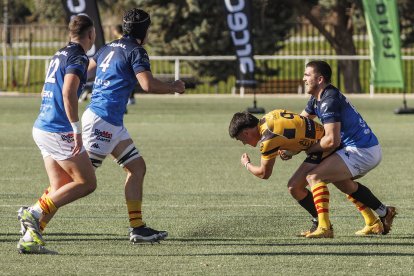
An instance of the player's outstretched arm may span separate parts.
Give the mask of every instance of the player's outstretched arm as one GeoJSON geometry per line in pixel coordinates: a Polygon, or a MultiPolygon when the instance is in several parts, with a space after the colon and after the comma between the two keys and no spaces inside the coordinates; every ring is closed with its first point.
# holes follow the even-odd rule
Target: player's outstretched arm
{"type": "Polygon", "coordinates": [[[270,160],[261,159],[261,161],[260,166],[256,166],[251,163],[249,157],[247,153],[244,153],[241,158],[241,164],[251,173],[257,177],[263,179],[268,179],[272,174],[273,169],[275,162],[275,158],[274,158],[270,160]]]}
{"type": "Polygon", "coordinates": [[[145,92],[157,93],[157,94],[180,93],[180,94],[184,93],[185,89],[185,85],[183,81],[179,80],[177,80],[171,83],[163,82],[153,77],[152,73],[149,71],[145,71],[138,73],[136,76],[141,87],[145,92]]]}

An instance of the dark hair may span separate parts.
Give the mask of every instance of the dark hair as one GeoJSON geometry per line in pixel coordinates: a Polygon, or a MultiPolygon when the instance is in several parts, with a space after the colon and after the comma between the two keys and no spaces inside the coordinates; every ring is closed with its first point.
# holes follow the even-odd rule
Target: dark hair
{"type": "Polygon", "coordinates": [[[330,66],[327,62],[320,60],[313,60],[315,61],[311,61],[306,64],[306,67],[312,67],[315,71],[316,72],[320,74],[324,77],[326,83],[330,83],[331,81],[332,71],[330,66]]]}
{"type": "Polygon", "coordinates": [[[144,39],[151,22],[149,14],[143,10],[135,8],[126,12],[125,13],[123,19],[123,33],[136,39],[140,39],[142,43],[144,39]]]}
{"type": "Polygon", "coordinates": [[[229,134],[231,138],[235,138],[240,132],[247,128],[252,128],[257,126],[259,122],[259,119],[246,111],[242,112],[238,112],[234,114],[229,126],[229,134]]]}
{"type": "Polygon", "coordinates": [[[68,29],[71,36],[74,37],[84,38],[87,34],[90,29],[95,25],[89,16],[85,14],[79,14],[77,15],[72,17],[69,23],[68,29]]]}

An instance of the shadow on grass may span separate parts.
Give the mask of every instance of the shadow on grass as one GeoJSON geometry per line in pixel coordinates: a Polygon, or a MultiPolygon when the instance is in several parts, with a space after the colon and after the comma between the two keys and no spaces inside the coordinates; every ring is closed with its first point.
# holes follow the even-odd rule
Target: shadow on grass
{"type": "MultiPolygon", "coordinates": [[[[316,240],[302,239],[307,242],[290,242],[294,240],[275,242],[263,242],[261,243],[256,240],[252,239],[247,240],[245,239],[198,239],[190,238],[192,239],[180,238],[168,238],[168,242],[179,242],[181,243],[190,242],[197,246],[203,245],[208,246],[247,246],[270,247],[280,247],[303,246],[344,246],[348,247],[353,246],[393,246],[391,247],[400,246],[407,246],[411,247],[414,246],[414,241],[408,242],[395,242],[395,240],[383,241],[379,241],[380,237],[377,238],[378,242],[368,242],[363,240],[368,238],[361,238],[361,242],[337,242],[333,239],[327,240],[326,241],[320,240],[316,240]],[[242,243],[238,243],[238,241],[242,241],[242,243]]],[[[191,243],[186,245],[192,245],[191,243]]],[[[414,239],[412,236],[411,239],[414,239]]]]}
{"type": "Polygon", "coordinates": [[[46,233],[43,235],[48,236],[57,236],[61,237],[64,236],[125,236],[125,235],[110,233],[83,233],[59,232],[55,232],[51,233],[46,233]]]}
{"type": "MultiPolygon", "coordinates": [[[[380,256],[386,256],[393,257],[391,256],[408,257],[413,257],[414,253],[408,253],[386,252],[337,252],[333,251],[329,252],[311,252],[293,251],[291,252],[243,252],[225,253],[221,252],[215,253],[197,253],[157,254],[148,254],[148,252],[143,253],[142,255],[146,257],[198,257],[221,256],[349,256],[369,257],[380,256]]],[[[90,256],[121,256],[130,257],[132,254],[120,254],[103,253],[99,254],[84,254],[90,256]]],[[[68,254],[60,254],[67,256],[78,256],[82,254],[66,253],[68,254]]],[[[141,255],[141,254],[137,254],[137,256],[141,255]]]]}
{"type": "MultiPolygon", "coordinates": [[[[105,241],[109,241],[113,240],[115,241],[122,240],[126,240],[127,234],[124,235],[107,233],[64,233],[55,232],[51,233],[47,233],[43,235],[47,241],[98,241],[100,240],[105,241]],[[72,237],[80,237],[78,238],[70,238],[72,237]],[[86,237],[88,238],[81,238],[86,237]]],[[[9,234],[11,233],[0,233],[0,242],[13,242],[18,241],[21,237],[21,235],[17,233],[9,234]]]]}
{"type": "MultiPolygon", "coordinates": [[[[294,256],[407,256],[409,257],[414,256],[414,253],[408,253],[386,252],[304,252],[298,251],[296,252],[246,252],[224,253],[197,253],[193,254],[183,255],[182,256],[287,256],[285,255],[294,256]]],[[[179,255],[170,254],[172,255],[164,255],[167,256],[181,256],[179,255]]]]}

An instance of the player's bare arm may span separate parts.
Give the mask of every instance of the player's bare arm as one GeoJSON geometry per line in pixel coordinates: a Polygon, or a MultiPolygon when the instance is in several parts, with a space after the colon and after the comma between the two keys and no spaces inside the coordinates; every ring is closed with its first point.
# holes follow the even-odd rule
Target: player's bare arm
{"type": "MultiPolygon", "coordinates": [[[[78,105],[77,90],[79,86],[80,80],[78,76],[70,73],[65,75],[64,80],[64,84],[62,89],[62,93],[65,110],[66,114],[68,118],[71,123],[78,124],[79,122],[78,109],[78,105]]],[[[73,154],[78,154],[82,148],[82,139],[80,131],[81,127],[79,125],[79,133],[75,133],[78,132],[74,130],[74,136],[75,146],[73,150],[73,154]]]]}
{"type": "Polygon", "coordinates": [[[268,179],[272,174],[273,169],[275,162],[275,158],[274,158],[270,160],[261,159],[260,166],[256,166],[251,163],[250,158],[247,153],[243,153],[241,158],[241,162],[244,167],[251,173],[257,177],[263,179],[268,179]]]}
{"type": "Polygon", "coordinates": [[[179,80],[177,80],[171,83],[159,81],[156,77],[155,79],[150,71],[144,71],[137,74],[136,75],[136,76],[141,87],[145,92],[149,92],[162,94],[175,93],[180,93],[180,94],[184,93],[185,89],[185,85],[183,81],[179,80]]]}
{"type": "Polygon", "coordinates": [[[308,114],[304,109],[300,114],[300,116],[312,119],[313,120],[316,116],[317,115],[312,115],[308,114]]]}
{"type": "Polygon", "coordinates": [[[334,123],[330,123],[324,124],[325,135],[323,136],[319,142],[311,146],[306,152],[309,154],[309,153],[320,152],[326,152],[331,151],[335,149],[340,146],[341,140],[341,136],[340,132],[341,128],[341,124],[340,122],[336,122],[334,123]]]}
{"type": "Polygon", "coordinates": [[[278,150],[278,155],[280,156],[281,160],[286,161],[292,159],[293,154],[294,155],[292,152],[285,150],[278,150]]]}

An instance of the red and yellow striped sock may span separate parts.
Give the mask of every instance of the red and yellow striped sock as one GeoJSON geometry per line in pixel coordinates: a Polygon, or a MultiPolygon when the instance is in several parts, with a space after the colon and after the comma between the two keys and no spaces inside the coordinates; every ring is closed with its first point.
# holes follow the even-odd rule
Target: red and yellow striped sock
{"type": "Polygon", "coordinates": [[[144,225],[144,223],[142,219],[142,210],[141,212],[142,205],[142,201],[138,200],[127,200],[126,202],[128,211],[130,226],[130,227],[135,228],[144,225]]]}
{"type": "Polygon", "coordinates": [[[349,195],[347,195],[347,199],[353,203],[357,208],[363,217],[365,221],[365,224],[369,226],[373,225],[377,220],[377,218],[372,210],[362,203],[358,201],[349,195]]]}
{"type": "Polygon", "coordinates": [[[57,208],[51,199],[47,193],[43,194],[41,198],[36,202],[35,207],[40,207],[44,215],[56,212],[57,210],[57,208]]]}
{"type": "Polygon", "coordinates": [[[322,182],[319,182],[311,187],[312,192],[315,205],[316,208],[318,213],[318,227],[328,229],[332,226],[331,225],[329,218],[329,191],[326,183],[322,182]]]}
{"type": "MultiPolygon", "coordinates": [[[[39,227],[41,232],[43,232],[46,227],[48,223],[48,222],[41,220],[40,223],[39,227]]],[[[45,197],[50,193],[51,189],[50,185],[44,192],[40,199],[43,200],[45,200],[45,197]]]]}

